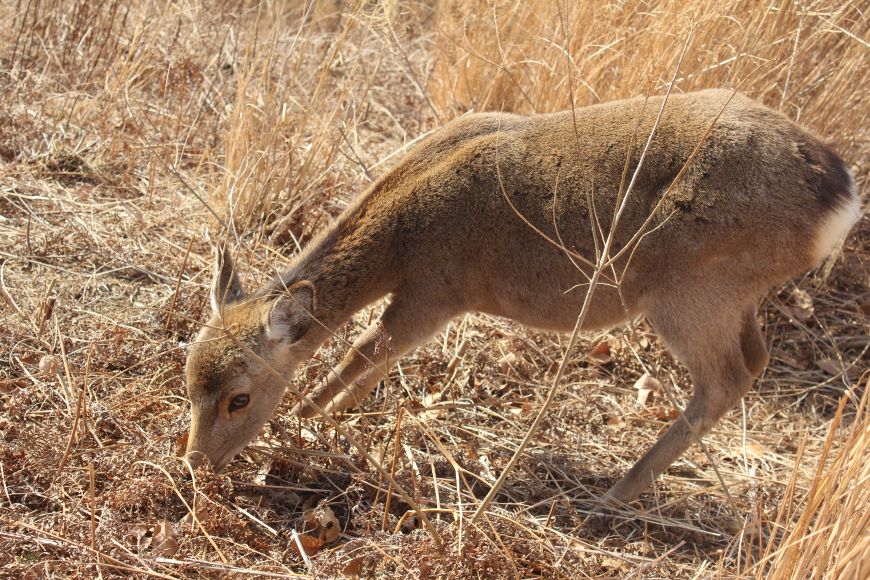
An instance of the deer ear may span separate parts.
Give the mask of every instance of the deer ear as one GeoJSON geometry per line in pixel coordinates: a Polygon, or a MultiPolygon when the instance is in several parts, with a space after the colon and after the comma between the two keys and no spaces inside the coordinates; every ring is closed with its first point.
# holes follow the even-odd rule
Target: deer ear
{"type": "Polygon", "coordinates": [[[219,314],[223,305],[232,303],[241,300],[245,295],[242,286],[236,273],[230,251],[225,245],[220,245],[215,248],[215,260],[214,273],[210,295],[211,306],[214,314],[219,314]]]}
{"type": "Polygon", "coordinates": [[[312,322],[315,305],[315,290],[313,284],[308,281],[301,281],[296,283],[271,304],[265,322],[267,336],[274,340],[289,344],[297,342],[307,333],[312,322]]]}

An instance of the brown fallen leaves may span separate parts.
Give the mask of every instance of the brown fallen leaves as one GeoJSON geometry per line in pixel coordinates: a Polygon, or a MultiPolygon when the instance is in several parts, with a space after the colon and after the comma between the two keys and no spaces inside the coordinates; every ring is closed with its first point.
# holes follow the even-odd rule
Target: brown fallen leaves
{"type": "Polygon", "coordinates": [[[660,381],[648,373],[645,373],[635,382],[634,387],[637,391],[637,401],[640,406],[644,408],[645,414],[649,414],[660,420],[672,420],[678,418],[680,413],[678,409],[674,408],[667,399],[664,394],[663,386],[660,381]]]}
{"type": "Polygon", "coordinates": [[[155,525],[145,525],[141,524],[134,526],[129,535],[129,537],[137,552],[141,553],[148,551],[154,556],[171,558],[176,554],[179,548],[178,535],[171,523],[168,520],[164,519],[155,525]]]}
{"type": "Polygon", "coordinates": [[[178,434],[175,439],[175,455],[178,457],[182,457],[186,454],[186,450],[189,437],[189,431],[185,431],[185,432],[178,434]]]}
{"type": "Polygon", "coordinates": [[[637,391],[637,401],[640,406],[645,407],[651,394],[655,393],[657,394],[661,392],[662,386],[658,380],[647,373],[645,373],[635,382],[634,387],[637,391]]]}
{"type": "Polygon", "coordinates": [[[331,508],[327,506],[319,506],[305,512],[303,516],[303,531],[295,533],[293,545],[296,552],[302,557],[315,555],[326,545],[337,540],[341,534],[341,524],[331,508]]]}
{"type": "Polygon", "coordinates": [[[587,358],[592,362],[598,364],[607,364],[613,360],[613,356],[610,341],[602,341],[595,346],[587,355],[587,358]]]}
{"type": "Polygon", "coordinates": [[[23,389],[27,387],[27,382],[23,379],[12,379],[8,380],[0,380],[0,394],[9,394],[14,392],[19,389],[23,389]]]}
{"type": "Polygon", "coordinates": [[[45,355],[40,360],[38,366],[40,376],[45,377],[51,377],[58,373],[62,361],[57,355],[45,355]]]}
{"type": "Polygon", "coordinates": [[[802,289],[796,288],[792,291],[791,304],[787,309],[794,318],[799,321],[805,322],[813,318],[815,313],[813,298],[808,292],[802,289]]]}

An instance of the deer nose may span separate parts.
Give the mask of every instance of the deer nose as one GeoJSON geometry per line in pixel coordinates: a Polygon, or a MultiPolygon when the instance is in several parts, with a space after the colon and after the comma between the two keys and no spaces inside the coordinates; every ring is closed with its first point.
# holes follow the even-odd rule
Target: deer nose
{"type": "Polygon", "coordinates": [[[194,450],[189,452],[185,455],[185,459],[193,470],[199,466],[204,462],[205,458],[205,454],[199,451],[194,450]]]}

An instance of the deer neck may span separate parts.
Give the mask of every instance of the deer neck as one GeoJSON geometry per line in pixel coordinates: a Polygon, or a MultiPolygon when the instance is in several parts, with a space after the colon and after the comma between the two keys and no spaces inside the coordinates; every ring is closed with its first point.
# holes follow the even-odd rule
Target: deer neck
{"type": "Polygon", "coordinates": [[[392,262],[393,228],[383,212],[373,211],[371,196],[366,196],[347,210],[326,230],[317,237],[294,259],[289,268],[267,285],[264,291],[274,295],[300,281],[310,281],[315,287],[315,321],[304,348],[313,352],[359,310],[386,295],[392,290],[388,270],[392,262]]]}

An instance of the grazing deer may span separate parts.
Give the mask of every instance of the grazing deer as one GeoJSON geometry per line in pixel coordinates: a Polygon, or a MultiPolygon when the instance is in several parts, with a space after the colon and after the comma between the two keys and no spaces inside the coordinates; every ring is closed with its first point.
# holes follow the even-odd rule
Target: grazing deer
{"type": "MultiPolygon", "coordinates": [[[[256,293],[244,293],[227,250],[219,249],[211,295],[212,317],[191,346],[186,371],[193,416],[187,454],[194,466],[207,457],[216,469],[224,466],[256,436],[282,400],[286,384],[261,365],[263,361],[287,378],[357,311],[383,297],[391,297],[380,319],[361,334],[340,364],[309,398],[330,413],[362,402],[397,359],[437,333],[450,320],[471,310],[507,317],[537,328],[564,331],[574,327],[603,239],[612,234],[611,263],[604,275],[619,274],[619,285],[601,284],[594,289],[583,329],[603,329],[644,314],[664,342],[691,373],[695,392],[683,415],[605,496],[613,503],[631,501],[742,398],[769,358],[756,315],[758,300],[770,288],[820,264],[860,217],[860,204],[849,171],[831,149],[775,111],[731,91],[712,90],[662,98],[624,100],[546,115],[474,114],[458,119],[431,135],[363,194],[293,260],[289,268],[256,293]]],[[[300,400],[293,413],[310,418],[317,410],[300,400]]]]}

